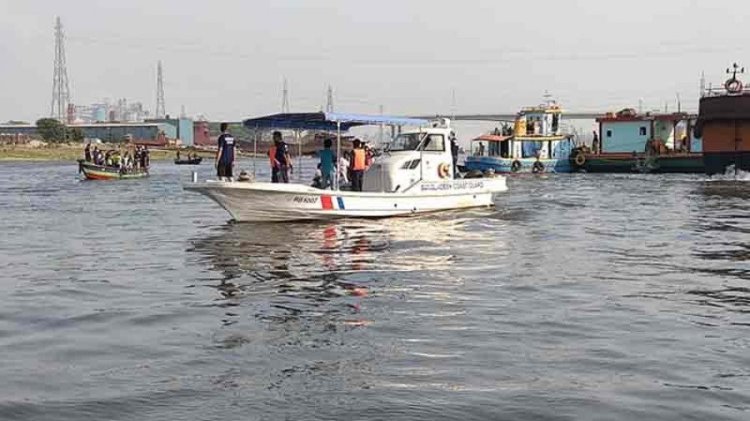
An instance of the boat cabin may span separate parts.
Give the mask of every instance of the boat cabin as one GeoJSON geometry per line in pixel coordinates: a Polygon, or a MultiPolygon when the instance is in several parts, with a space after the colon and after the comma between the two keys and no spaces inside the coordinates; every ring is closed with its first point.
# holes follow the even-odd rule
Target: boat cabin
{"type": "Polygon", "coordinates": [[[570,136],[561,134],[562,110],[553,100],[546,104],[535,107],[524,108],[517,115],[512,130],[508,126],[502,130],[496,129],[493,133],[482,135],[472,141],[471,151],[473,156],[485,156],[509,159],[538,158],[542,160],[555,159],[567,159],[573,146],[570,136]]]}
{"type": "Polygon", "coordinates": [[[449,119],[440,119],[428,126],[401,132],[389,143],[383,154],[364,174],[363,191],[372,192],[398,192],[407,190],[421,181],[426,182],[441,182],[454,178],[453,158],[451,150],[451,139],[453,135],[449,119]]]}
{"type": "Polygon", "coordinates": [[[652,151],[658,154],[663,154],[675,151],[680,152],[701,152],[701,141],[693,136],[692,129],[697,117],[686,113],[654,114],[650,113],[640,114],[633,109],[624,109],[616,113],[609,113],[602,117],[595,119],[599,125],[600,145],[596,145],[594,149],[599,153],[640,153],[652,151]]]}

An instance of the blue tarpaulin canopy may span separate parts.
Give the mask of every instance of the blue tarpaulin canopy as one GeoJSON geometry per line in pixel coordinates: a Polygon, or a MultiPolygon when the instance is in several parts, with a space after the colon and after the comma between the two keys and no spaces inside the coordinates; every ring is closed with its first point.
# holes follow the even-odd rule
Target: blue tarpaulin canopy
{"type": "Polygon", "coordinates": [[[355,114],[331,113],[317,112],[319,113],[283,113],[244,120],[243,125],[249,129],[273,129],[306,130],[336,131],[339,124],[342,131],[347,131],[352,127],[367,125],[376,125],[380,124],[398,126],[426,126],[430,124],[429,120],[420,119],[384,116],[379,116],[355,114]]]}

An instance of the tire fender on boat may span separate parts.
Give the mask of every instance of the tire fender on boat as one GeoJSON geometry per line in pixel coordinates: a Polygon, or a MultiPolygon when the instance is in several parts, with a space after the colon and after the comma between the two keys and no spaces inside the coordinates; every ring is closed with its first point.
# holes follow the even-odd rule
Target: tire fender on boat
{"type": "Polygon", "coordinates": [[[581,167],[585,164],[586,160],[586,157],[584,152],[579,151],[576,155],[574,159],[574,163],[578,166],[581,167]]]}
{"type": "Polygon", "coordinates": [[[520,161],[516,159],[511,164],[511,171],[514,173],[518,172],[521,168],[522,165],[521,165],[520,161]]]}
{"type": "Polygon", "coordinates": [[[535,161],[532,168],[532,172],[535,173],[543,173],[545,170],[544,164],[543,163],[539,161],[535,161]]]}

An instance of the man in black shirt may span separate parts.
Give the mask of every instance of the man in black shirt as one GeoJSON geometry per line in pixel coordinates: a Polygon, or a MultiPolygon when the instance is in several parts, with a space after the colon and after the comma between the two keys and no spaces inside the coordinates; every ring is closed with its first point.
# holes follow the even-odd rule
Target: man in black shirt
{"type": "Polygon", "coordinates": [[[228,123],[220,123],[221,134],[217,141],[218,146],[217,153],[215,160],[215,164],[217,171],[217,176],[219,180],[226,181],[231,181],[233,176],[233,172],[235,145],[235,139],[228,131],[228,123]]]}

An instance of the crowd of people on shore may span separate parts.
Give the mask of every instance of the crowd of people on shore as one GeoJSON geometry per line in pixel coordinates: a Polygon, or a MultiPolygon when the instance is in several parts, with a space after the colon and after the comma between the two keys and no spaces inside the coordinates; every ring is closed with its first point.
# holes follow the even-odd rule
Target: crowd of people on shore
{"type": "Polygon", "coordinates": [[[100,149],[95,145],[92,150],[90,142],[84,147],[84,159],[85,161],[96,165],[118,169],[122,172],[127,172],[147,170],[150,164],[150,153],[147,146],[136,145],[133,149],[129,148],[109,149],[108,150],[100,149]]]}

